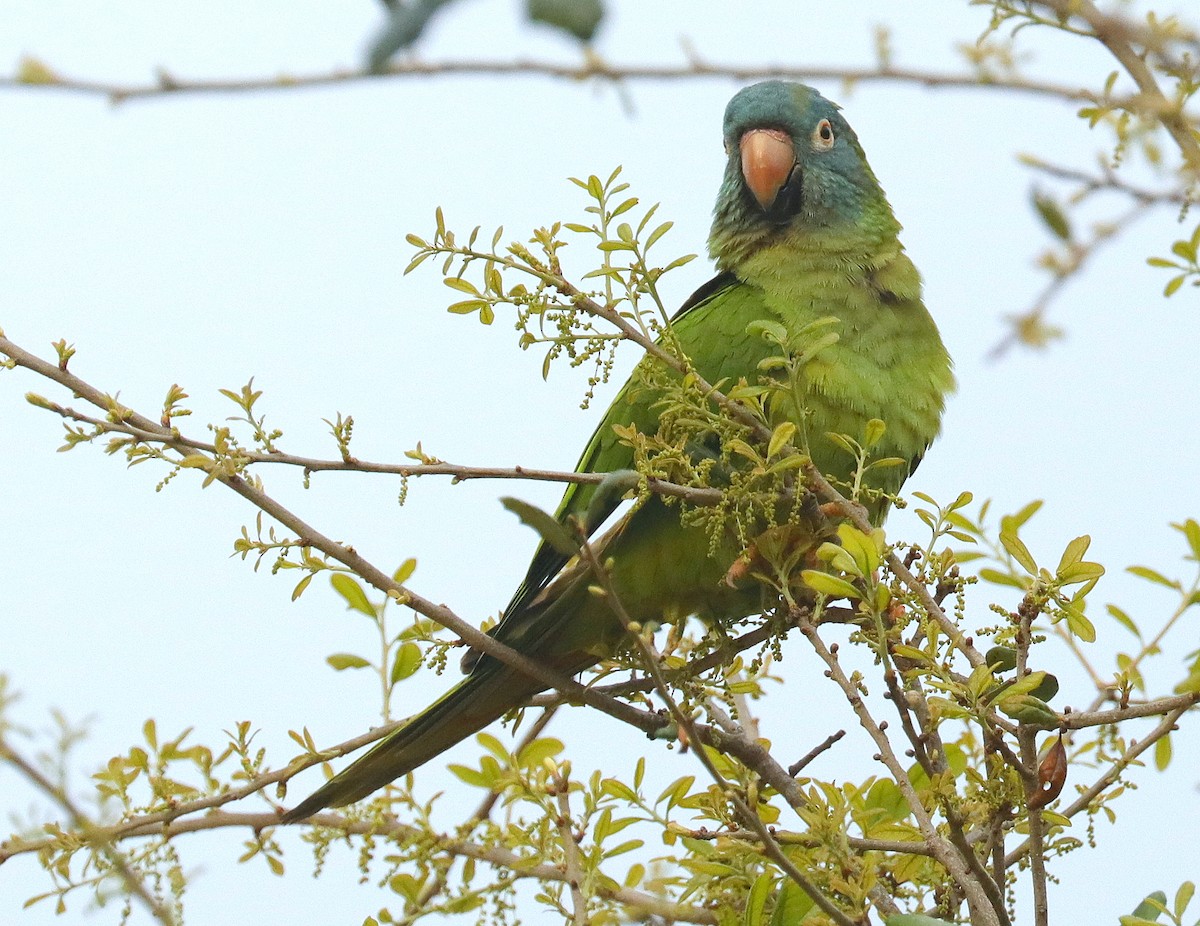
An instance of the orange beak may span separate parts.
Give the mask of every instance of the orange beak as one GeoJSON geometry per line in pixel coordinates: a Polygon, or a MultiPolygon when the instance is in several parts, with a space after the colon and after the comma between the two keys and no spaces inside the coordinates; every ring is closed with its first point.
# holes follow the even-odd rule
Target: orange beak
{"type": "Polygon", "coordinates": [[[773,129],[755,129],[747,132],[742,136],[739,144],[740,148],[742,173],[747,186],[763,210],[770,207],[795,166],[795,152],[790,138],[785,132],[773,129]]]}

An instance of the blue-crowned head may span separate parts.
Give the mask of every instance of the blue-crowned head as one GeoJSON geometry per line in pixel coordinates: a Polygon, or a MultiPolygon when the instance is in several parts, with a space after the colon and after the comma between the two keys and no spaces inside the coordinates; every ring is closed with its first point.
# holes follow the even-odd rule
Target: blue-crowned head
{"type": "Polygon", "coordinates": [[[714,214],[712,249],[719,254],[724,239],[761,239],[790,230],[816,230],[854,225],[882,211],[890,216],[881,191],[855,135],[836,105],[803,83],[764,81],[742,89],[730,101],[725,112],[723,131],[727,165],[714,214]]]}

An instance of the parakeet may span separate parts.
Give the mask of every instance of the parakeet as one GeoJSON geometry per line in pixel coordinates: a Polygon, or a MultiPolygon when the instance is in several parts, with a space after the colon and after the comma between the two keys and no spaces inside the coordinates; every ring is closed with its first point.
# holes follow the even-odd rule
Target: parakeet
{"type": "MultiPolygon", "coordinates": [[[[920,277],[897,238],[900,228],[855,136],[836,106],[803,84],[769,80],[743,89],[728,104],[724,119],[725,168],[708,244],[719,273],[687,300],[672,320],[673,338],[708,383],[760,382],[760,363],[780,350],[761,334],[764,321],[791,333],[816,331],[823,345],[805,361],[793,410],[798,443],[821,471],[842,482],[852,478],[856,462],[828,434],[861,435],[870,419],[884,420],[887,428],[875,451],[881,457],[899,457],[909,465],[873,470],[869,482],[894,494],[938,433],[946,395],[953,389],[951,363],[934,322],[922,302],[920,277]]],[[[631,618],[644,624],[696,615],[709,622],[731,621],[759,612],[764,605],[761,588],[724,581],[742,547],[733,539],[713,545],[707,531],[680,523],[679,509],[653,496],[590,544],[610,567],[611,584],[631,618]]],[[[352,803],[421,765],[505,714],[545,687],[493,658],[472,653],[463,661],[469,675],[438,701],[409,720],[282,818],[287,822],[299,820],[322,808],[352,803]]],[[[564,674],[574,675],[620,647],[623,629],[608,603],[588,590],[596,578],[587,566],[543,542],[492,636],[564,674]]],[[[579,471],[610,472],[632,468],[634,451],[615,429],[631,426],[648,435],[658,430],[661,394],[644,374],[649,356],[620,391],[580,458],[579,471]]],[[[596,487],[575,485],[566,490],[556,518],[595,531],[612,506],[595,512],[596,487]]],[[[720,448],[693,446],[693,452],[720,455],[720,448]]],[[[881,520],[886,505],[875,504],[871,516],[881,520]]]]}

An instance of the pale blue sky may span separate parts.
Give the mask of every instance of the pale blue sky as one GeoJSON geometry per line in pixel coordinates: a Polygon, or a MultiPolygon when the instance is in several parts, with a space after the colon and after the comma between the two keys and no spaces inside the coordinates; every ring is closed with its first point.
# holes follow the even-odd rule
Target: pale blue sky
{"type": "MultiPolygon", "coordinates": [[[[623,167],[635,193],[677,224],[660,248],[702,253],[721,163],[720,112],[738,84],[724,79],[626,84],[631,114],[613,87],[536,78],[388,80],[293,92],[159,99],[113,107],[98,99],[19,91],[0,94],[0,326],[13,341],[46,354],[60,336],[77,345],[73,371],[152,415],[173,381],[190,392],[194,431],[233,412],[215,390],[238,387],[253,375],[287,450],[333,457],[321,418],[353,413],[357,456],[394,461],[416,444],[452,462],[570,468],[597,417],[577,410],[584,378],[563,368],[542,383],[539,356],[519,353],[506,318],[489,328],[443,312],[448,295],[431,266],[405,278],[409,231],[428,235],[439,204],[453,228],[505,225],[510,235],[575,214],[584,203],[566,177],[623,167]]],[[[1163,301],[1164,275],[1143,262],[1173,241],[1172,215],[1159,212],[1101,255],[1092,273],[1069,286],[1053,314],[1069,336],[1046,353],[984,357],[1004,332],[1001,316],[1024,309],[1044,283],[1030,263],[1047,238],[1027,204],[1032,175],[1014,159],[1023,150],[1087,169],[1099,144],[1066,104],[994,93],[825,84],[820,89],[843,104],[905,228],[904,242],[926,278],[927,301],[956,360],[960,385],[939,440],[908,487],[948,501],[964,488],[1008,511],[1039,497],[1047,503],[1026,538],[1035,554],[1053,562],[1068,539],[1087,532],[1112,574],[1096,593],[1097,662],[1131,642],[1098,607],[1115,600],[1152,628],[1169,598],[1118,571],[1131,562],[1185,575],[1184,545],[1167,523],[1200,515],[1194,360],[1200,329],[1194,289],[1163,301]]],[[[320,744],[334,744],[371,726],[379,709],[372,679],[327,668],[327,653],[371,647],[369,630],[320,581],[293,605],[294,574],[275,578],[227,555],[250,511],[236,496],[183,474],[159,495],[153,466],[131,469],[91,448],[56,455],[62,425],[21,398],[50,387],[23,373],[0,375],[0,493],[5,498],[0,546],[0,668],[25,695],[11,719],[43,731],[51,707],[93,725],[75,760],[79,776],[137,740],[145,717],[213,744],[239,719],[251,719],[278,765],[293,753],[285,731],[307,724],[320,744]]],[[[182,78],[302,72],[354,65],[379,17],[378,3],[82,3],[77,0],[10,0],[0,8],[0,70],[31,53],[66,75],[143,82],[161,65],[182,78]]],[[[535,538],[495,501],[508,493],[553,506],[558,490],[539,485],[414,483],[406,507],[396,507],[397,480],[325,474],[303,491],[296,473],[264,471],[268,489],[306,518],[386,569],[417,556],[414,589],[476,620],[496,612],[523,571],[535,538]]],[[[953,47],[981,30],[986,11],[942,4],[871,2],[823,3],[800,21],[792,4],[622,3],[613,6],[597,50],[617,62],[681,62],[680,36],[714,62],[868,65],[875,22],[891,24],[898,64],[957,70],[953,47]]],[[[1137,771],[1143,788],[1118,804],[1119,825],[1098,827],[1099,848],[1059,863],[1055,921],[1114,922],[1148,891],[1197,877],[1189,834],[1199,825],[1196,739],[1185,729],[1169,772],[1137,771]]],[[[286,833],[288,878],[236,863],[242,834],[218,832],[178,844],[190,870],[189,923],[259,922],[359,922],[392,896],[358,885],[347,853],[317,883],[296,833],[286,833]]],[[[438,21],[420,51],[426,59],[523,56],[573,61],[577,52],[561,37],[523,26],[517,3],[464,0],[438,21]]],[[[794,640],[784,689],[765,712],[765,734],[805,750],[830,732],[833,696],[794,640]]],[[[1031,71],[1094,86],[1114,67],[1101,53],[1054,35],[1030,35],[1031,71]]],[[[644,739],[589,716],[589,725],[555,722],[580,768],[630,752],[610,770],[627,774],[644,739]]],[[[0,922],[56,923],[48,906],[21,913],[23,899],[47,886],[29,859],[0,867],[0,922]]],[[[0,808],[20,814],[45,803],[0,767],[0,808]]],[[[831,753],[816,774],[858,778],[862,744],[831,753]]],[[[679,302],[710,273],[701,259],[668,278],[666,293],[679,302]]],[[[1063,659],[1061,704],[1084,705],[1091,693],[1063,659]]],[[[691,770],[687,757],[655,754],[664,781],[691,770]]],[[[424,706],[426,685],[400,690],[399,714],[424,706]]],[[[888,533],[921,539],[913,517],[899,514],[888,533]]],[[[976,621],[990,624],[983,593],[972,600],[976,621]]],[[[1194,647],[1195,629],[1182,629],[1175,650],[1194,647]]],[[[90,921],[117,922],[111,906],[90,921]]],[[[78,900],[66,921],[86,919],[78,900]]],[[[297,780],[293,800],[315,779],[297,780]]]]}

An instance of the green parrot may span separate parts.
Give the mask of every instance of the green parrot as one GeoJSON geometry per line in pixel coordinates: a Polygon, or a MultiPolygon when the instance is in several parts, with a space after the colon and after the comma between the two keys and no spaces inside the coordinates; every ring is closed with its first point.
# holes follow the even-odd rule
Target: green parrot
{"type": "MultiPolygon", "coordinates": [[[[870,419],[883,419],[887,428],[875,452],[908,461],[908,465],[871,470],[868,482],[894,494],[938,433],[946,395],[954,388],[951,363],[934,322],[922,302],[920,278],[898,239],[900,228],[851,128],[834,105],[809,86],[769,80],[743,89],[729,102],[724,119],[725,169],[708,245],[719,272],[673,316],[673,335],[699,375],[710,383],[759,382],[759,363],[780,350],[761,335],[762,322],[781,324],[790,334],[815,328],[825,343],[803,366],[802,395],[793,410],[798,440],[818,468],[836,480],[852,479],[856,463],[828,434],[861,435],[870,419]]],[[[609,563],[612,587],[632,619],[643,623],[678,620],[693,614],[708,622],[737,620],[763,610],[763,590],[726,581],[728,570],[744,549],[732,536],[713,550],[707,531],[680,523],[679,509],[652,496],[591,542],[600,560],[609,563]]],[[[285,823],[300,820],[323,808],[352,803],[418,767],[526,701],[545,686],[493,658],[472,652],[464,660],[465,679],[427,709],[414,716],[283,817],[285,823]]],[[[587,565],[543,542],[492,637],[564,674],[578,673],[621,647],[623,627],[604,599],[588,592],[595,579],[587,565]]],[[[659,362],[647,356],[617,396],[579,459],[579,471],[614,472],[633,467],[633,450],[616,434],[619,427],[654,435],[659,423],[661,391],[648,384],[644,367],[659,362]]],[[[593,486],[574,485],[566,490],[556,517],[594,532],[614,508],[593,486]]],[[[693,451],[719,456],[721,448],[692,444],[693,451]]],[[[871,516],[881,521],[886,505],[876,503],[871,516]]]]}

